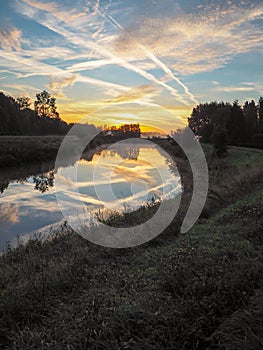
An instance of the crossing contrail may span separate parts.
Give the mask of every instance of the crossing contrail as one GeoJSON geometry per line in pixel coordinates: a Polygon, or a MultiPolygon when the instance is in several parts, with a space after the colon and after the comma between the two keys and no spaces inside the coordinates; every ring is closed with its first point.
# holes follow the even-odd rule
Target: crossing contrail
{"type": "Polygon", "coordinates": [[[166,66],[166,65],[147,49],[144,46],[140,45],[140,46],[147,56],[152,59],[152,61],[156,63],[159,67],[163,69],[163,71],[181,86],[184,90],[186,94],[190,97],[193,102],[197,104],[199,103],[197,99],[195,97],[190,91],[188,87],[183,83],[182,83],[180,79],[174,75],[170,68],[166,66]]]}
{"type": "MultiPolygon", "coordinates": [[[[171,79],[175,81],[183,88],[185,93],[189,96],[192,101],[197,104],[199,103],[197,99],[195,97],[190,91],[188,87],[177,77],[174,74],[169,67],[168,67],[159,59],[151,52],[142,45],[138,44],[136,45],[143,50],[148,58],[149,58],[163,70],[171,79]]],[[[124,28],[110,15],[106,13],[99,7],[97,9],[100,14],[111,22],[113,26],[123,32],[125,32],[124,28]]],[[[160,85],[164,86],[166,88],[171,92],[172,92],[173,88],[157,79],[160,85]]],[[[178,93],[176,89],[175,94],[178,98],[178,93]]]]}

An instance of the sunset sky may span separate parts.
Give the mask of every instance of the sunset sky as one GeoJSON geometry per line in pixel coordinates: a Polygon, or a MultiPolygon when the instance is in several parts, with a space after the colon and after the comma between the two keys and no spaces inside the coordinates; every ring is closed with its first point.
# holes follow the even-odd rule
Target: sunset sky
{"type": "Polygon", "coordinates": [[[200,0],[75,0],[56,0],[52,1],[36,0],[0,0],[0,90],[15,97],[23,95],[29,96],[34,100],[36,93],[46,89],[56,97],[60,115],[64,120],[76,122],[87,116],[87,121],[98,125],[114,123],[136,122],[165,130],[172,130],[181,125],[196,104],[212,100],[233,102],[236,98],[242,103],[248,99],[258,99],[263,93],[263,0],[204,1],[200,0]]]}

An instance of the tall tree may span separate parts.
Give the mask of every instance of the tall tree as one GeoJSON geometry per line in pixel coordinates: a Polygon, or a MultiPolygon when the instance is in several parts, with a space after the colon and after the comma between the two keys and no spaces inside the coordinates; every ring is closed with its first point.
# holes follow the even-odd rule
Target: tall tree
{"type": "Polygon", "coordinates": [[[246,121],[244,116],[243,111],[237,100],[236,99],[231,107],[230,115],[226,122],[225,126],[226,126],[228,134],[228,140],[230,144],[234,144],[246,141],[246,121]]]}
{"type": "Polygon", "coordinates": [[[263,97],[260,97],[258,105],[258,131],[259,133],[263,133],[263,97]]]}
{"type": "Polygon", "coordinates": [[[190,117],[188,119],[189,126],[196,135],[201,136],[202,142],[210,142],[213,132],[214,128],[217,126],[225,127],[227,122],[230,117],[231,111],[231,104],[222,102],[218,103],[219,102],[209,102],[211,103],[200,104],[195,108],[193,110],[190,117]]]}
{"type": "Polygon", "coordinates": [[[213,102],[209,104],[208,103],[202,104],[197,105],[193,110],[190,117],[188,118],[188,122],[189,126],[195,134],[202,137],[202,141],[205,142],[209,142],[212,132],[213,129],[212,116],[215,112],[217,108],[217,102],[213,102]]]}
{"type": "Polygon", "coordinates": [[[45,90],[40,93],[36,94],[36,101],[34,102],[35,110],[38,115],[43,118],[46,117],[54,119],[59,119],[59,113],[55,110],[57,109],[56,104],[56,98],[52,97],[50,93],[45,90]]]}
{"type": "Polygon", "coordinates": [[[251,102],[246,101],[244,106],[243,109],[246,122],[248,139],[250,142],[252,137],[257,131],[258,122],[257,115],[257,108],[255,103],[254,100],[251,100],[251,102]]]}

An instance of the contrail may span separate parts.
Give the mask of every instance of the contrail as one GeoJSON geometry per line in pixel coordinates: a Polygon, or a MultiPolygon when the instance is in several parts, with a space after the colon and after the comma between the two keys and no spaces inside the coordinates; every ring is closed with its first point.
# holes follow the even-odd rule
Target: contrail
{"type": "MultiPolygon", "coordinates": [[[[164,87],[165,88],[182,103],[188,106],[188,102],[178,94],[178,91],[169,85],[163,82],[158,79],[153,75],[135,66],[120,58],[118,58],[119,60],[119,64],[125,68],[135,72],[139,74],[148,80],[149,80],[155,83],[164,87]]],[[[109,21],[114,27],[123,32],[125,32],[124,28],[111,16],[107,14],[99,8],[97,8],[98,13],[99,13],[109,21]]],[[[108,55],[115,58],[118,57],[114,55],[107,52],[107,56],[108,55]]],[[[87,2],[94,6],[90,1],[87,2]]],[[[100,46],[100,50],[104,50],[101,48],[100,46]]],[[[137,43],[138,47],[140,46],[137,43]]],[[[165,68],[169,69],[168,67],[165,68]]]]}
{"type": "MultiPolygon", "coordinates": [[[[143,46],[139,44],[136,45],[143,50],[147,56],[148,57],[154,62],[167,74],[183,88],[186,94],[190,97],[193,102],[197,104],[199,103],[195,97],[190,91],[188,87],[184,84],[181,81],[178,77],[176,77],[169,67],[168,67],[161,61],[151,52],[143,46]]],[[[107,18],[116,28],[123,32],[125,32],[124,28],[111,16],[102,11],[100,7],[99,6],[98,11],[102,16],[107,18]]],[[[166,87],[170,85],[165,84],[165,88],[166,87]]],[[[168,89],[168,90],[172,91],[169,89],[168,89]]]]}
{"type": "Polygon", "coordinates": [[[199,103],[196,99],[194,95],[190,92],[188,87],[180,81],[180,79],[176,77],[173,73],[170,68],[169,68],[153,54],[143,46],[141,45],[139,45],[149,58],[153,59],[151,60],[153,61],[162,68],[165,73],[166,73],[181,86],[182,86],[186,94],[189,95],[192,101],[197,104],[199,103]]]}
{"type": "Polygon", "coordinates": [[[153,75],[141,69],[119,57],[113,54],[99,45],[91,41],[87,41],[83,39],[79,36],[77,37],[73,34],[67,30],[61,27],[54,27],[54,25],[49,23],[45,23],[45,26],[54,31],[65,37],[69,40],[75,44],[78,43],[82,45],[83,47],[87,48],[92,49],[100,54],[104,55],[106,57],[110,58],[111,62],[114,61],[114,64],[119,65],[142,76],[148,80],[154,83],[162,86],[165,88],[183,104],[188,105],[187,101],[183,99],[181,95],[179,95],[177,90],[165,83],[159,80],[153,75]]]}
{"type": "MultiPolygon", "coordinates": [[[[1,56],[7,59],[11,62],[18,62],[26,66],[33,68],[33,72],[25,74],[21,73],[17,74],[17,78],[24,78],[39,75],[50,75],[55,78],[62,76],[66,73],[71,73],[71,71],[67,72],[61,69],[47,64],[42,62],[40,63],[35,61],[34,59],[22,57],[19,53],[11,53],[7,52],[7,53],[1,52],[1,56]]],[[[129,87],[114,83],[85,76],[77,76],[75,81],[82,82],[86,82],[100,87],[104,87],[110,89],[114,89],[118,91],[123,91],[125,92],[129,90],[129,87]]]]}
{"type": "MultiPolygon", "coordinates": [[[[54,26],[54,23],[51,23],[42,19],[40,22],[44,23],[45,26],[59,34],[67,38],[67,39],[75,44],[78,43],[87,48],[92,49],[103,55],[123,67],[140,75],[146,79],[165,88],[183,104],[188,105],[188,102],[180,95],[176,89],[162,81],[158,79],[150,73],[138,67],[115,55],[94,42],[85,40],[81,36],[77,36],[70,32],[66,29],[61,26],[54,26]]],[[[97,8],[96,10],[109,21],[119,30],[124,31],[121,25],[116,22],[112,17],[104,13],[101,9],[97,8]]],[[[66,71],[64,71],[56,67],[54,74],[58,73],[62,73],[66,71]]],[[[93,80],[94,82],[101,86],[107,82],[93,80]]],[[[88,1],[86,2],[89,3],[93,6],[95,6],[88,1]]]]}

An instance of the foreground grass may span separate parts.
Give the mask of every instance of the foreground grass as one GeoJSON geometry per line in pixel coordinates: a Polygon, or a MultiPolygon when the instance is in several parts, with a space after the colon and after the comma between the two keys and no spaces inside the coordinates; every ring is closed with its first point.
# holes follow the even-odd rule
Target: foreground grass
{"type": "Polygon", "coordinates": [[[263,195],[262,191],[257,191],[249,196],[226,208],[205,223],[196,226],[184,236],[160,238],[146,245],[131,249],[113,250],[93,245],[75,234],[67,230],[60,236],[49,242],[32,241],[28,245],[6,253],[1,259],[1,312],[3,316],[0,326],[2,349],[225,349],[261,349],[263,329],[262,319],[263,311],[260,307],[263,303],[263,261],[262,257],[263,195]]]}
{"type": "Polygon", "coordinates": [[[94,245],[64,227],[61,233],[51,241],[42,242],[32,241],[27,245],[7,252],[0,258],[0,313],[2,317],[0,323],[0,339],[1,349],[178,349],[263,349],[263,264],[262,251],[263,203],[262,176],[260,182],[258,165],[262,164],[262,156],[250,151],[251,157],[243,154],[237,164],[237,158],[230,149],[229,157],[222,161],[209,160],[212,191],[223,197],[225,179],[232,185],[232,192],[223,204],[216,196],[209,198],[206,211],[211,210],[210,205],[217,208],[207,219],[203,217],[197,225],[185,235],[180,235],[175,221],[164,233],[149,243],[135,248],[114,250],[94,245]],[[242,174],[241,169],[246,169],[248,164],[250,172],[242,174]],[[235,181],[229,174],[236,171],[235,181]]]}

